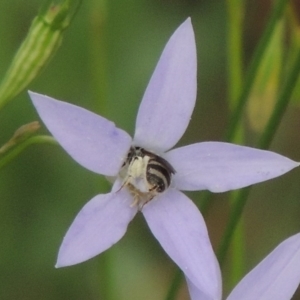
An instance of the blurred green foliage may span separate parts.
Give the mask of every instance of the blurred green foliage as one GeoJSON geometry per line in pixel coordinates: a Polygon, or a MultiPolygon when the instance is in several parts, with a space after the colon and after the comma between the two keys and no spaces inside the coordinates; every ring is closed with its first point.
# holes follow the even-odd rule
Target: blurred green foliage
{"type": "MultiPolygon", "coordinates": [[[[96,194],[107,192],[110,188],[105,179],[78,166],[60,147],[45,144],[33,146],[0,171],[0,300],[103,299],[129,299],[163,299],[172,280],[175,267],[152,236],[141,215],[134,220],[124,238],[107,252],[89,261],[76,266],[60,269],[54,268],[58,248],[67,229],[76,214],[85,203],[96,194]]],[[[184,144],[205,140],[220,140],[228,121],[226,58],[226,8],[223,0],[117,0],[113,1],[91,0],[83,2],[70,27],[67,31],[61,47],[43,73],[29,88],[34,91],[76,104],[96,112],[112,120],[122,128],[133,134],[136,113],[145,88],[165,43],[174,31],[187,17],[191,16],[195,31],[198,54],[198,100],[189,129],[180,143],[184,144]]],[[[247,261],[244,272],[255,265],[283,239],[299,231],[300,198],[299,169],[285,176],[257,186],[253,189],[245,211],[247,261]]],[[[20,1],[0,1],[0,78],[2,78],[41,4],[38,0],[20,1]]],[[[4,144],[20,126],[38,119],[27,94],[23,92],[0,112],[0,145],[4,144]]],[[[271,149],[296,160],[300,161],[299,108],[290,106],[272,145],[271,149]]],[[[244,42],[245,62],[246,67],[264,25],[269,8],[268,1],[249,1],[245,18],[244,42]]],[[[214,205],[206,217],[213,244],[217,247],[225,225],[229,209],[225,194],[214,196],[214,205]]],[[[247,144],[253,145],[258,135],[246,123],[247,144]]],[[[178,295],[178,299],[189,299],[184,286],[178,295]]],[[[201,192],[188,194],[199,203],[201,192]]],[[[231,287],[226,286],[226,270],[224,281],[226,293],[231,287]]],[[[40,133],[48,133],[43,128],[40,133]]]]}

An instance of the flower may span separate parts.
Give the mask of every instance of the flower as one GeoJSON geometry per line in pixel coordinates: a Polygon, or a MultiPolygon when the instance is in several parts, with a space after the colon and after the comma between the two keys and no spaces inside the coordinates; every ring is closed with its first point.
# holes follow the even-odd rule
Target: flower
{"type": "Polygon", "coordinates": [[[38,94],[30,92],[31,99],[41,118],[51,133],[72,158],[84,167],[96,173],[116,177],[111,193],[96,196],[83,207],[70,227],[63,241],[58,254],[57,267],[73,265],[89,259],[109,248],[125,234],[128,224],[140,209],[152,232],[166,252],[183,271],[187,279],[209,299],[219,299],[221,292],[221,281],[220,270],[210,242],[206,226],[202,216],[192,201],[179,190],[202,190],[207,189],[213,192],[222,192],[243,187],[279,176],[300,164],[275,153],[226,143],[214,142],[198,143],[170,150],[178,141],[186,130],[195,104],[197,83],[196,78],[197,66],[195,40],[190,18],[188,18],[176,31],[169,40],[160,58],[143,97],[137,116],[135,133],[133,139],[125,132],[106,119],[82,108],[38,94]]]}
{"type": "MultiPolygon", "coordinates": [[[[297,288],[300,282],[300,234],[297,234],[284,241],[278,246],[261,262],[241,280],[226,299],[231,300],[290,300],[297,288]]],[[[190,282],[189,289],[192,300],[196,300],[207,299],[202,297],[202,292],[197,290],[190,282]]]]}

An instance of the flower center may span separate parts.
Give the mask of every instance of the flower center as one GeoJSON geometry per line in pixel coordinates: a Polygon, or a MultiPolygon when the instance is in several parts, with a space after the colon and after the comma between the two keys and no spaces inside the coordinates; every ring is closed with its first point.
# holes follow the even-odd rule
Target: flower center
{"type": "Polygon", "coordinates": [[[122,186],[126,186],[133,195],[134,199],[133,206],[137,204],[141,207],[149,201],[153,199],[156,195],[165,191],[170,186],[172,174],[175,174],[175,170],[166,160],[159,156],[140,147],[131,147],[129,152],[120,172],[120,176],[124,178],[122,186]]]}

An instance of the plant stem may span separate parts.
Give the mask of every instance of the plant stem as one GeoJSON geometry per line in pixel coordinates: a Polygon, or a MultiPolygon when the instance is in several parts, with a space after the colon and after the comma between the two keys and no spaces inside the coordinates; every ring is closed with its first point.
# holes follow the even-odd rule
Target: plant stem
{"type": "Polygon", "coordinates": [[[256,48],[247,73],[246,75],[244,87],[239,97],[237,105],[230,119],[230,123],[226,135],[226,140],[231,141],[235,134],[238,129],[239,122],[243,114],[243,110],[247,101],[257,74],[258,69],[261,63],[266,49],[270,41],[275,28],[277,23],[282,16],[286,6],[288,0],[277,0],[277,1],[272,10],[265,29],[257,47],[256,48]]]}
{"type": "MultiPolygon", "coordinates": [[[[300,51],[299,51],[294,63],[291,71],[288,75],[287,79],[280,93],[276,104],[274,110],[262,135],[260,139],[258,144],[258,148],[265,149],[269,148],[270,144],[286,110],[288,104],[300,74],[300,51]]],[[[221,266],[224,264],[225,258],[229,248],[235,229],[238,224],[240,219],[249,194],[251,190],[251,187],[247,187],[249,188],[242,189],[238,194],[235,200],[235,205],[234,205],[229,218],[229,223],[228,223],[218,251],[218,258],[221,266]]]]}
{"type": "Polygon", "coordinates": [[[44,135],[40,135],[38,136],[34,136],[27,139],[21,143],[17,145],[2,158],[0,160],[0,169],[7,165],[9,163],[13,160],[29,146],[35,144],[41,144],[45,143],[47,144],[58,145],[57,141],[52,137],[44,135]]]}

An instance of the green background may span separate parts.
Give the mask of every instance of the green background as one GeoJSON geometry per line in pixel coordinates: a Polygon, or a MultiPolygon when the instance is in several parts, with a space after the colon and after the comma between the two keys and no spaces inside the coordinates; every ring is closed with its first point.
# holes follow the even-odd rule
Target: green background
{"type": "MultiPolygon", "coordinates": [[[[141,214],[133,220],[124,238],[105,253],[89,261],[76,266],[59,269],[54,268],[57,252],[66,230],[81,207],[94,195],[109,191],[109,186],[105,179],[84,169],[71,159],[60,147],[48,145],[36,145],[25,151],[15,160],[0,171],[0,299],[8,300],[63,299],[107,299],[109,292],[111,299],[140,300],[164,299],[174,274],[175,265],[165,254],[147,227],[141,214]]],[[[162,50],[170,35],[187,17],[191,16],[196,38],[198,57],[198,100],[189,128],[179,144],[183,145],[206,140],[221,140],[228,120],[226,57],[226,7],[223,1],[134,0],[90,1],[83,2],[73,22],[66,32],[63,44],[42,74],[28,89],[76,104],[96,112],[114,121],[117,125],[132,134],[134,130],[135,116],[145,88],[162,50]]],[[[287,175],[256,186],[252,191],[244,213],[245,235],[245,273],[254,266],[281,241],[300,230],[300,170],[294,170],[287,175]]],[[[4,75],[15,52],[26,35],[28,29],[41,4],[38,0],[0,1],[0,78],[4,75]]],[[[25,91],[0,111],[0,145],[4,144],[21,125],[39,119],[25,91]]],[[[290,106],[272,144],[271,149],[300,162],[300,110],[296,105],[290,106]]],[[[268,1],[248,1],[244,34],[245,68],[248,63],[263,27],[268,11],[268,1]]],[[[216,250],[228,219],[229,205],[228,194],[214,195],[212,208],[205,217],[213,245],[216,250]]],[[[254,145],[257,136],[245,119],[248,145],[254,145]]],[[[225,294],[232,289],[228,265],[223,273],[225,294]]],[[[186,288],[183,284],[177,299],[189,299],[186,288]]],[[[202,192],[188,194],[199,205],[202,192]]],[[[43,126],[40,132],[47,133],[43,126]]]]}

